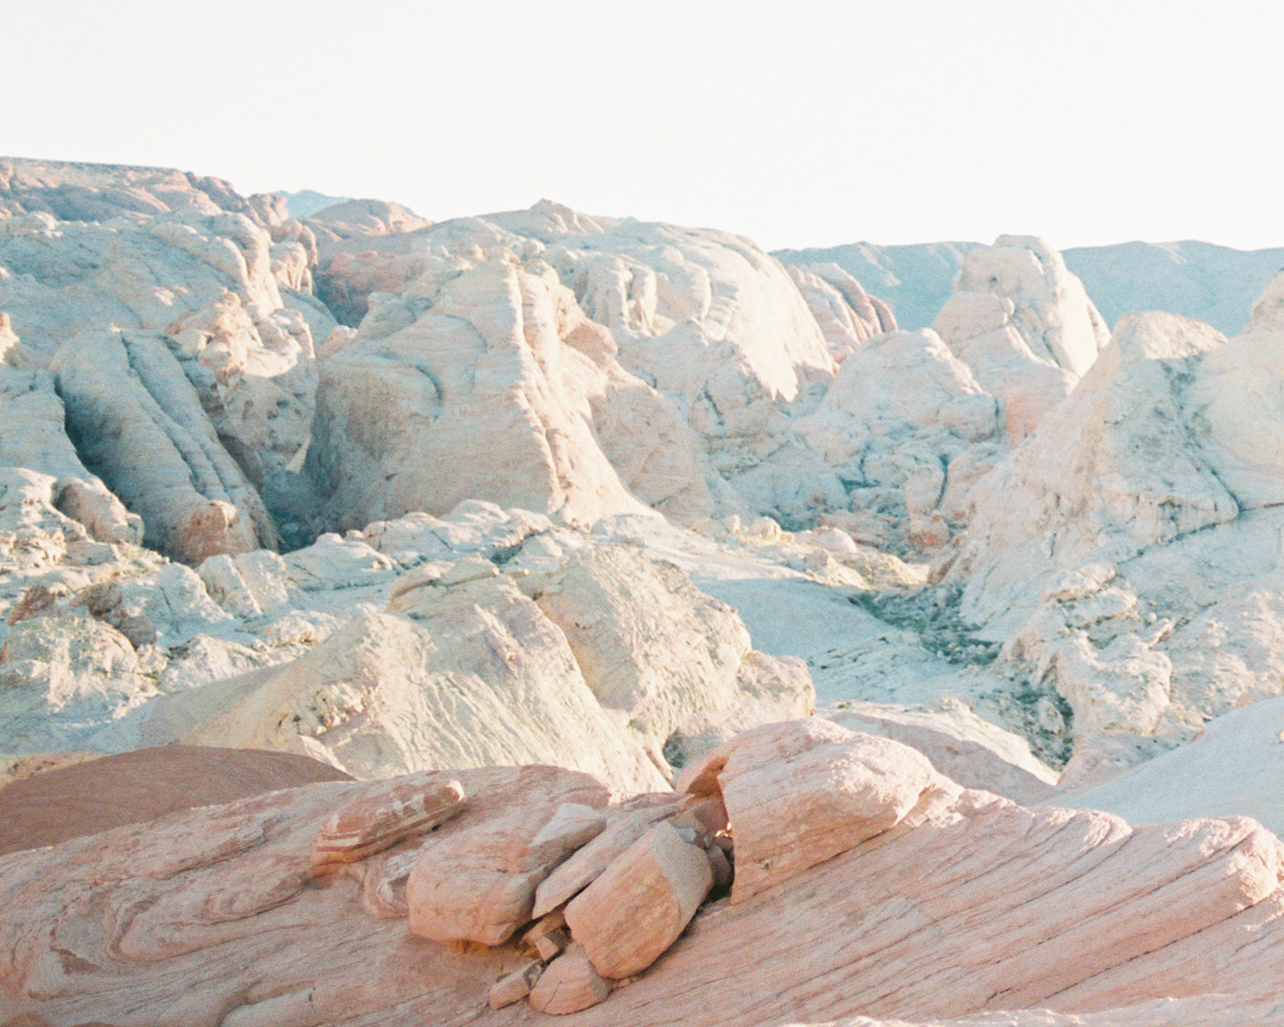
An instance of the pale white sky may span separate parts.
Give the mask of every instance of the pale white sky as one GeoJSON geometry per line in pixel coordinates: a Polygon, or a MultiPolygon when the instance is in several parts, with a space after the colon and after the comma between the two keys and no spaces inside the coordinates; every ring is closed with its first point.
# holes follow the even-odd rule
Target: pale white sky
{"type": "Polygon", "coordinates": [[[1001,232],[1039,234],[1057,247],[1194,238],[1245,248],[1283,245],[1280,122],[1284,5],[1244,0],[848,0],[642,0],[342,0],[187,0],[174,4],[72,0],[7,1],[3,9],[5,87],[0,97],[0,154],[170,166],[227,178],[242,192],[304,189],[401,201],[431,220],[526,206],[544,196],[588,212],[722,228],[750,236],[768,248],[964,239],[988,241],[1001,232]]]}

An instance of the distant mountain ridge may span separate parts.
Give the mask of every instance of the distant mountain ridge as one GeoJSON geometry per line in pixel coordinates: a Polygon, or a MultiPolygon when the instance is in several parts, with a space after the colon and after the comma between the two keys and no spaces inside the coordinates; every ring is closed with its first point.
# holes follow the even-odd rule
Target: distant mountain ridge
{"type": "Polygon", "coordinates": [[[308,217],[331,206],[350,201],[353,197],[329,195],[308,188],[297,192],[279,191],[279,195],[284,196],[286,200],[290,216],[297,218],[308,217]]]}
{"type": "MultiPolygon", "coordinates": [[[[1284,266],[1284,247],[1245,251],[1199,241],[1154,244],[1138,242],[1068,249],[1062,252],[1068,269],[1079,277],[1104,318],[1112,325],[1129,311],[1164,310],[1206,322],[1227,335],[1237,335],[1248,322],[1251,305],[1277,270],[1284,266]]],[[[952,291],[952,283],[964,255],[980,243],[955,241],[911,245],[881,246],[863,242],[834,247],[776,251],[772,254],[787,264],[835,263],[856,278],[866,290],[888,303],[902,328],[913,329],[929,326],[952,291]]]]}

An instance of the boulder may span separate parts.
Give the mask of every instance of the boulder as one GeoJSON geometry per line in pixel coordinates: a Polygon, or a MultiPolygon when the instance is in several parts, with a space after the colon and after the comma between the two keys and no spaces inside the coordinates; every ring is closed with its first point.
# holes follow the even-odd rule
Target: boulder
{"type": "Polygon", "coordinates": [[[721,795],[736,844],[736,872],[731,902],[741,902],[896,825],[939,778],[924,756],[908,748],[882,739],[855,734],[830,722],[815,720],[763,726],[733,738],[683,773],[675,787],[695,795],[721,795]]]}
{"type": "MultiPolygon", "coordinates": [[[[893,826],[738,902],[708,904],[660,961],[613,991],[574,945],[546,968],[531,997],[547,1011],[578,1009],[581,1024],[740,1024],[898,1022],[1162,1024],[1189,1013],[1216,1022],[1267,1022],[1280,967],[1284,853],[1274,836],[1241,817],[1132,828],[1110,814],[1024,807],[934,777],[912,812],[893,826]]],[[[380,802],[404,783],[333,781],[280,790],[6,856],[0,863],[5,1013],[12,1019],[122,1024],[327,1021],[358,1017],[460,1025],[475,1020],[499,978],[533,970],[517,948],[440,943],[411,935],[401,921],[371,916],[358,897],[398,859],[433,860],[461,900],[476,873],[522,875],[529,842],[563,802],[601,806],[607,793],[581,776],[545,768],[451,772],[470,796],[464,811],[435,830],[360,861],[322,887],[305,883],[315,832],[339,809],[380,802]]],[[[832,726],[763,748],[764,758],[829,738],[841,767],[843,748],[867,743],[832,726]]],[[[888,778],[917,788],[913,758],[884,741],[888,778]]],[[[498,1025],[527,1022],[530,1010],[513,1003],[485,1013],[498,1025]]],[[[801,792],[816,790],[817,763],[794,781],[801,792]]],[[[492,908],[499,891],[478,890],[473,909],[492,908]]]]}
{"type": "Polygon", "coordinates": [[[595,808],[607,805],[609,792],[590,777],[550,767],[530,767],[506,771],[489,771],[485,778],[491,787],[490,794],[469,803],[469,817],[446,825],[410,869],[406,889],[410,930],[417,936],[438,941],[467,941],[491,946],[500,945],[531,919],[536,885],[585,840],[579,832],[566,830],[564,822],[550,832],[547,826],[558,819],[567,803],[595,808]],[[505,787],[501,795],[495,787],[503,780],[505,787]]]}
{"type": "Polygon", "coordinates": [[[668,949],[686,927],[713,885],[713,873],[702,849],[684,840],[675,828],[664,822],[657,824],[611,863],[608,869],[565,907],[567,926],[598,974],[605,978],[620,979],[639,974],[668,949]]]}

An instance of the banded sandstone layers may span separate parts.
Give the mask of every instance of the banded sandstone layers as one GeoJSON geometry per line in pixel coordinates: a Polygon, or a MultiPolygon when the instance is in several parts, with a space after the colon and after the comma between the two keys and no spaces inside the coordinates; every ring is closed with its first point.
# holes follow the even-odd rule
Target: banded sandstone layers
{"type": "Polygon", "coordinates": [[[7,910],[0,978],[5,1014],[54,1022],[175,1023],[516,1023],[530,1019],[519,992],[580,1024],[828,1024],[860,1016],[907,1022],[1164,1023],[1164,1015],[1248,1015],[1278,1022],[1269,996],[1280,973],[1283,850],[1275,837],[1242,817],[1135,828],[1108,814],[1023,807],[955,785],[904,746],[817,723],[765,727],[731,740],[688,774],[691,789],[724,811],[726,830],[690,796],[646,795],[620,801],[587,776],[545,767],[428,773],[385,783],[330,782],[280,791],[0,858],[0,897],[7,910]],[[613,841],[555,927],[556,909],[528,931],[539,889],[613,832],[613,841]],[[666,910],[689,916],[714,875],[693,870],[698,887],[688,892],[682,861],[720,848],[719,838],[735,847],[733,891],[700,907],[685,932],[666,910]],[[639,966],[644,947],[667,945],[676,923],[681,934],[660,960],[639,966]],[[593,896],[600,882],[617,900],[604,905],[593,896]],[[617,828],[638,820],[632,844],[617,828]]]}

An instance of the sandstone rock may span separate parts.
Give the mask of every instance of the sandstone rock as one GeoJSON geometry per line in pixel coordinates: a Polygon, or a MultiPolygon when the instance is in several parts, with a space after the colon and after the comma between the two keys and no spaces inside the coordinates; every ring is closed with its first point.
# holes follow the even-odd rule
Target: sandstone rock
{"type": "Polygon", "coordinates": [[[904,709],[881,704],[852,703],[841,709],[826,709],[822,715],[847,729],[888,738],[907,745],[926,756],[938,772],[969,788],[988,790],[1026,806],[1053,802],[1059,774],[1033,756],[1025,739],[984,720],[960,705],[949,704],[935,711],[904,709]]]}
{"type": "Polygon", "coordinates": [[[802,669],[752,652],[748,633],[732,608],[697,591],[683,572],[624,546],[582,549],[568,556],[560,572],[546,581],[535,599],[543,612],[564,631],[590,688],[602,706],[627,713],[630,724],[656,749],[672,738],[667,755],[678,762],[694,757],[736,729],[784,717],[809,715],[815,704],[809,681],[802,669]],[[697,737],[708,730],[714,735],[701,746],[697,737]]]}
{"type": "Polygon", "coordinates": [[[316,761],[288,754],[233,749],[172,746],[111,755],[52,769],[17,780],[0,790],[0,854],[43,847],[127,825],[146,822],[176,811],[226,803],[239,798],[318,781],[346,781],[348,776],[316,761]]]}
{"type": "Polygon", "coordinates": [[[533,986],[544,969],[542,962],[534,961],[502,978],[489,990],[488,1003],[492,1010],[498,1010],[515,1003],[529,995],[533,986]]]}
{"type": "Polygon", "coordinates": [[[659,788],[665,783],[646,751],[620,720],[602,710],[584,680],[563,634],[505,577],[474,580],[449,588],[416,588],[416,606],[405,614],[367,613],[357,616],[298,661],[276,670],[225,706],[207,705],[200,694],[180,697],[198,723],[180,736],[192,742],[268,748],[321,755],[357,776],[381,776],[445,766],[463,767],[530,762],[571,763],[623,788],[659,788]]]}
{"type": "Polygon", "coordinates": [[[610,995],[611,985],[600,976],[583,953],[572,951],[560,956],[547,966],[530,992],[530,1005],[541,1012],[556,1015],[575,1013],[601,1003],[610,995]]]}
{"type": "Polygon", "coordinates": [[[1003,659],[1046,694],[1054,689],[1071,704],[1075,747],[1110,746],[1102,731],[1161,736],[1171,744],[1191,735],[1203,718],[1225,712],[1240,694],[1276,694],[1239,669],[1240,653],[1256,647],[1255,661],[1272,660],[1277,648],[1264,620],[1231,613],[1236,604],[1259,604],[1263,593],[1246,583],[1266,579],[1260,560],[1252,568],[1235,555],[1246,538],[1269,536],[1274,515],[1253,516],[1248,502],[1268,501],[1271,485],[1256,494],[1252,482],[1269,479],[1270,455],[1254,457],[1247,427],[1208,434],[1209,412],[1228,368],[1252,363],[1271,376],[1270,348],[1227,343],[1208,327],[1160,313],[1123,317],[1111,344],[1072,395],[1033,437],[977,488],[972,532],[947,580],[968,581],[961,612],[990,638],[1007,640],[1003,659]],[[1188,603],[1174,601],[1174,581],[1205,611],[1192,617],[1188,603]],[[1240,623],[1235,642],[1223,648],[1225,623],[1240,623]],[[1111,581],[1089,581],[1095,568],[1106,568],[1111,581]],[[1208,646],[1209,630],[1218,633],[1217,647],[1208,646]],[[1247,461],[1228,456],[1240,445],[1247,461]],[[1263,474],[1249,470],[1261,458],[1263,474]]]}
{"type": "Polygon", "coordinates": [[[536,924],[522,936],[522,943],[535,949],[542,961],[546,964],[565,950],[570,941],[566,928],[565,916],[560,912],[554,912],[540,918],[536,924]]]}
{"type": "Polygon", "coordinates": [[[409,838],[426,833],[460,812],[465,798],[462,785],[456,780],[441,780],[441,775],[433,773],[414,780],[407,780],[395,789],[374,799],[363,800],[336,811],[322,826],[313,842],[311,861],[314,868],[323,870],[334,865],[356,862],[409,838]]]}
{"type": "Polygon", "coordinates": [[[421,316],[402,300],[403,323],[379,328],[367,321],[356,342],[322,363],[317,416],[308,467],[342,528],[419,510],[441,515],[465,499],[478,498],[563,515],[567,520],[590,522],[606,513],[644,509],[625,490],[591,433],[588,397],[606,389],[601,370],[569,342],[584,320],[568,290],[526,270],[511,257],[497,257],[441,283],[428,276],[415,286],[432,304],[421,316]],[[451,458],[463,444],[485,458],[466,461],[451,458]]]}
{"type": "Polygon", "coordinates": [[[602,977],[617,979],[633,976],[652,964],[682,933],[713,884],[712,870],[701,848],[684,841],[672,826],[660,822],[609,865],[607,870],[566,906],[565,916],[573,938],[581,945],[594,968],[602,977]]]}
{"type": "Polygon", "coordinates": [[[21,370],[0,362],[0,409],[8,426],[0,441],[0,462],[50,475],[55,479],[50,490],[50,503],[63,513],[83,525],[93,538],[109,542],[140,542],[144,532],[139,516],[130,513],[99,479],[84,467],[65,431],[65,408],[55,389],[54,378],[45,370],[21,370]]]}
{"type": "MultiPolygon", "coordinates": [[[[198,572],[208,594],[225,609],[234,614],[247,619],[276,611],[289,602],[289,585],[291,581],[286,564],[278,554],[264,549],[233,556],[219,554],[208,558],[199,565],[198,572]]],[[[294,566],[299,568],[302,561],[295,559],[294,566]]]]}
{"type": "Polygon", "coordinates": [[[0,162],[0,208],[7,217],[23,212],[44,212],[64,221],[106,221],[127,212],[148,215],[189,208],[211,213],[238,212],[256,219],[267,213],[271,205],[263,206],[261,196],[247,199],[236,194],[228,183],[216,178],[186,173],[173,169],[4,157],[0,162]]]}
{"type": "Polygon", "coordinates": [[[737,861],[731,901],[740,902],[893,827],[906,816],[938,777],[928,761],[917,752],[884,740],[854,734],[834,724],[812,720],[765,726],[736,737],[679,777],[677,789],[697,795],[722,794],[735,840],[737,861]]]}
{"type": "Polygon", "coordinates": [[[1080,281],[1066,269],[1062,256],[1038,238],[1001,235],[992,246],[968,250],[955,283],[955,293],[940,311],[933,326],[955,355],[968,364],[984,388],[1003,399],[1006,406],[1006,432],[1013,445],[1030,433],[1050,408],[1063,399],[1092,364],[1109,338],[1107,326],[1086,294],[1080,281]]]}
{"type": "Polygon", "coordinates": [[[849,486],[850,508],[879,517],[893,537],[906,535],[911,520],[926,520],[938,508],[958,523],[961,497],[976,479],[965,471],[967,461],[980,464],[993,449],[1001,431],[1000,411],[993,396],[986,395],[965,363],[955,357],[933,331],[911,333],[897,332],[874,339],[846,360],[815,413],[797,422],[800,433],[849,486]]]}
{"type": "Polygon", "coordinates": [[[868,295],[857,280],[834,264],[812,265],[805,268],[786,264],[785,269],[798,287],[823,333],[832,355],[840,362],[874,335],[896,331],[896,321],[890,310],[877,299],[868,295]]]}
{"type": "MultiPolygon", "coordinates": [[[[1260,1018],[1280,972],[1281,856],[1278,841],[1248,820],[1195,821],[1134,829],[1107,814],[1021,807],[938,779],[912,813],[895,827],[740,903],[708,906],[653,968],[579,1016],[584,1024],[835,1023],[862,1017],[905,1023],[1168,1023],[1189,1013],[1217,1023],[1260,1018]],[[728,960],[727,953],[748,950],[755,960],[728,960]]],[[[130,1025],[176,1022],[203,1027],[236,1018],[249,1023],[388,1018],[461,1025],[475,1019],[496,980],[525,966],[513,948],[460,951],[409,936],[403,924],[368,916],[343,877],[325,889],[301,886],[312,837],[336,806],[377,797],[396,782],[331,782],[260,795],[225,806],[176,813],[156,823],[10,855],[0,865],[5,961],[0,967],[8,1016],[74,1023],[95,1019],[130,1025]]],[[[427,838],[401,844],[425,853],[532,801],[508,771],[462,772],[470,809],[427,838]]],[[[585,957],[571,952],[562,972],[591,984],[585,957]]],[[[522,1023],[530,1012],[512,1005],[486,1014],[498,1023],[522,1023]]],[[[548,771],[526,778],[538,795],[549,787],[548,771]]]]}
{"type": "Polygon", "coordinates": [[[491,796],[490,808],[470,804],[470,817],[449,826],[420,856],[409,873],[406,891],[410,929],[418,936],[439,941],[463,940],[492,946],[502,944],[531,919],[536,885],[575,848],[574,836],[560,836],[555,844],[539,834],[543,825],[555,816],[564,801],[604,807],[610,794],[590,777],[547,767],[530,767],[508,772],[511,781],[504,797],[491,796]]]}
{"type": "Polygon", "coordinates": [[[97,334],[79,337],[60,349],[51,365],[67,410],[68,429],[80,443],[85,459],[104,474],[113,491],[143,517],[146,543],[193,565],[218,552],[245,552],[274,545],[274,531],[260,498],[219,443],[195,393],[176,360],[158,339],[142,336],[97,334]]]}
{"type": "Polygon", "coordinates": [[[607,810],[608,824],[600,834],[575,852],[537,885],[532,917],[542,918],[566,902],[595,880],[621,855],[656,824],[675,813],[679,807],[677,796],[665,801],[636,809],[628,808],[607,810]]]}
{"type": "Polygon", "coordinates": [[[1134,824],[1159,823],[1172,820],[1224,816],[1250,816],[1278,834],[1284,830],[1284,816],[1279,805],[1279,752],[1282,745],[1284,699],[1276,698],[1252,703],[1209,721],[1192,741],[1170,751],[1158,753],[1132,767],[1124,767],[1099,784],[1072,789],[1055,803],[1075,808],[1102,809],[1124,817],[1134,824]]]}
{"type": "Polygon", "coordinates": [[[97,725],[119,718],[157,693],[129,639],[114,627],[85,613],[69,612],[23,620],[11,627],[0,644],[0,701],[3,747],[8,752],[35,753],[65,748],[85,748],[97,725]]]}

